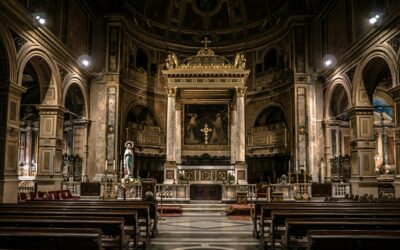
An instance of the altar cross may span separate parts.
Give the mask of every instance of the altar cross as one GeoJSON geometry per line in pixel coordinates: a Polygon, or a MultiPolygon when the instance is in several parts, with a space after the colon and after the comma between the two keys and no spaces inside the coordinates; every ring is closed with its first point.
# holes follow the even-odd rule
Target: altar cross
{"type": "Polygon", "coordinates": [[[205,48],[207,51],[207,44],[212,42],[209,40],[208,41],[208,37],[206,36],[203,38],[205,39],[200,42],[205,44],[205,48]]]}
{"type": "Polygon", "coordinates": [[[208,127],[208,124],[206,124],[205,123],[204,128],[203,127],[200,131],[204,133],[205,138],[204,140],[205,144],[208,144],[208,133],[213,131],[212,130],[212,129],[208,127]]]}

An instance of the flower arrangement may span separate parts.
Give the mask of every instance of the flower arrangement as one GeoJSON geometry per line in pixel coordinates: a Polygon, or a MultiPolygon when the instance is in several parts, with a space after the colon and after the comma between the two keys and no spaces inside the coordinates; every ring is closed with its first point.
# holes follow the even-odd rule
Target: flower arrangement
{"type": "Polygon", "coordinates": [[[121,179],[121,184],[120,184],[122,188],[128,189],[129,188],[136,184],[140,184],[141,182],[141,181],[140,177],[134,178],[128,175],[126,175],[122,178],[121,179]]]}
{"type": "Polygon", "coordinates": [[[178,178],[179,182],[179,184],[184,184],[187,180],[186,176],[185,176],[184,172],[179,172],[178,178]]]}
{"type": "Polygon", "coordinates": [[[229,186],[230,184],[234,183],[235,180],[235,176],[231,173],[229,171],[228,175],[228,179],[227,177],[228,181],[229,186]]]}

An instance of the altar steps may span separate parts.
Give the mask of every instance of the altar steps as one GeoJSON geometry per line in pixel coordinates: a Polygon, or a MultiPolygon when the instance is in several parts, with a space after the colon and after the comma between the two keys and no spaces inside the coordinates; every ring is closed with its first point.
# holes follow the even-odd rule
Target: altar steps
{"type": "Polygon", "coordinates": [[[211,201],[191,201],[191,203],[187,204],[181,204],[183,213],[183,215],[188,216],[205,216],[203,215],[212,216],[221,216],[225,215],[225,209],[227,206],[227,204],[222,204],[221,202],[211,201]]]}

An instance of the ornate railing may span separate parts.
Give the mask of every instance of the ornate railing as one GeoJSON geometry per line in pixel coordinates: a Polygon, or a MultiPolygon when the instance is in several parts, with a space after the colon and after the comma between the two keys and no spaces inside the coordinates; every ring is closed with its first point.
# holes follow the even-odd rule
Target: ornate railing
{"type": "Polygon", "coordinates": [[[156,184],[156,196],[157,200],[162,200],[160,199],[167,200],[190,200],[190,185],[188,184],[156,184]]]}
{"type": "Polygon", "coordinates": [[[246,196],[247,200],[254,200],[256,196],[256,193],[257,189],[256,184],[240,184],[242,185],[236,184],[231,185],[227,184],[223,184],[222,187],[222,200],[236,200],[238,196],[246,196]]]}
{"type": "Polygon", "coordinates": [[[70,190],[71,194],[75,196],[80,196],[81,192],[81,182],[72,181],[68,181],[66,182],[62,182],[62,190],[70,190]]]}
{"type": "Polygon", "coordinates": [[[350,187],[351,187],[350,183],[337,183],[333,182],[332,184],[331,182],[332,188],[332,197],[337,198],[343,198],[347,195],[350,195],[351,190],[350,187]]]}

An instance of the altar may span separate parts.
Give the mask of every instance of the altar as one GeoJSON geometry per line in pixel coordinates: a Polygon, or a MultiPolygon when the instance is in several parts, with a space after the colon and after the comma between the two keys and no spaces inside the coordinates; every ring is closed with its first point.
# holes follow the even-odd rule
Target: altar
{"type": "Polygon", "coordinates": [[[250,71],[245,69],[245,59],[243,54],[237,53],[234,64],[222,56],[215,55],[213,50],[207,46],[210,41],[206,37],[203,41],[205,47],[200,49],[197,54],[180,61],[177,55],[169,54],[167,61],[167,69],[162,71],[167,85],[167,115],[166,148],[166,161],[164,165],[164,184],[172,184],[182,179],[194,185],[190,192],[194,197],[214,197],[218,189],[218,185],[232,181],[237,184],[247,184],[247,166],[245,160],[245,106],[246,80],[250,71]]]}
{"type": "Polygon", "coordinates": [[[219,184],[191,184],[190,187],[190,199],[193,200],[221,200],[222,198],[222,186],[219,184]]]}

